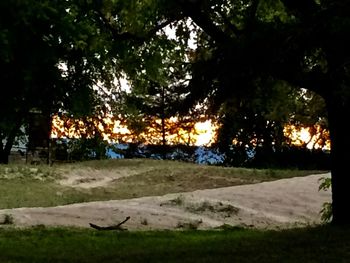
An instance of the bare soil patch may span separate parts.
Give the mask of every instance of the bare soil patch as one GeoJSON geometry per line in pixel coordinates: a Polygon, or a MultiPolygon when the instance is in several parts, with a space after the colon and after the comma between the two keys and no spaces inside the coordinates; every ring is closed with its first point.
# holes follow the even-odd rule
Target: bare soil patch
{"type": "MultiPolygon", "coordinates": [[[[114,225],[130,216],[130,220],[125,223],[125,228],[132,230],[156,230],[194,228],[199,229],[211,229],[227,225],[268,229],[285,228],[317,224],[321,223],[320,218],[320,211],[324,202],[329,202],[332,194],[328,191],[319,191],[319,178],[331,176],[327,173],[277,180],[276,181],[192,191],[122,200],[100,201],[45,208],[40,207],[32,208],[21,208],[0,210],[0,221],[7,216],[11,216],[13,226],[20,227],[27,227],[40,225],[49,226],[62,226],[89,227],[89,222],[102,226],[114,225]]],[[[124,173],[122,169],[118,173],[105,171],[98,178],[93,170],[81,172],[79,170],[62,179],[60,183],[74,187],[89,188],[105,186],[117,179],[130,176],[130,171],[124,173]]]]}
{"type": "Polygon", "coordinates": [[[133,171],[127,168],[121,168],[117,170],[103,170],[103,171],[92,168],[86,168],[82,169],[75,169],[68,173],[63,176],[59,183],[64,186],[77,187],[88,189],[88,188],[105,187],[112,182],[116,181],[118,179],[125,177],[131,176],[137,174],[137,170],[133,171]]]}

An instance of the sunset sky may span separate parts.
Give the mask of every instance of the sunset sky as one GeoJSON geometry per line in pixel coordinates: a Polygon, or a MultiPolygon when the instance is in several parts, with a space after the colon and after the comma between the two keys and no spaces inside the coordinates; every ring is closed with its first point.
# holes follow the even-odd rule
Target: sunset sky
{"type": "MultiPolygon", "coordinates": [[[[183,131],[178,131],[178,134],[168,135],[167,138],[167,143],[185,142],[189,135],[190,136],[194,145],[199,146],[210,146],[210,144],[214,142],[217,126],[210,120],[202,122],[197,122],[194,127],[194,131],[190,133],[183,131]]],[[[105,118],[104,121],[109,127],[106,132],[102,124],[97,124],[105,140],[113,144],[113,138],[123,138],[127,140],[132,136],[127,126],[121,124],[119,120],[113,122],[111,118],[105,118]]],[[[81,120],[72,125],[68,125],[70,128],[64,128],[64,121],[58,117],[53,118],[53,127],[51,135],[52,138],[62,137],[75,138],[79,138],[80,134],[84,132],[84,124],[81,120]]],[[[309,130],[309,128],[303,128],[297,129],[291,125],[289,128],[289,135],[294,145],[301,145],[308,142],[307,147],[311,149],[314,144],[317,136],[311,137],[309,130]]],[[[144,138],[155,137],[151,134],[145,134],[144,138]]],[[[328,140],[325,149],[330,149],[330,143],[328,140]]],[[[284,134],[288,134],[286,129],[284,134]]],[[[315,148],[318,147],[316,142],[315,148]]]]}

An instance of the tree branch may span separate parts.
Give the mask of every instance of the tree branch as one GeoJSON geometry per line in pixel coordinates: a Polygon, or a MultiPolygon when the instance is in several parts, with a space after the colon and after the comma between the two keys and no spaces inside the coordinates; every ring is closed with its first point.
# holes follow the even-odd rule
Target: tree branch
{"type": "Polygon", "coordinates": [[[186,1],[184,0],[176,0],[183,11],[184,15],[190,17],[193,21],[195,23],[216,42],[226,45],[232,43],[233,39],[219,28],[219,26],[215,25],[208,15],[201,7],[201,1],[197,0],[186,1]]]}
{"type": "Polygon", "coordinates": [[[122,228],[121,229],[121,225],[128,221],[130,219],[129,215],[125,220],[116,225],[109,226],[105,227],[100,226],[90,223],[89,222],[90,227],[91,227],[98,230],[122,230],[120,231],[127,230],[122,228]]]}
{"type": "Polygon", "coordinates": [[[285,7],[294,13],[296,13],[300,14],[303,18],[307,18],[314,14],[319,8],[319,5],[313,0],[281,0],[281,1],[285,7]]]}
{"type": "Polygon", "coordinates": [[[167,19],[163,21],[159,21],[153,28],[148,31],[143,33],[144,34],[136,34],[128,32],[124,32],[122,33],[116,28],[115,28],[109,19],[107,19],[100,9],[99,9],[95,11],[103,24],[111,33],[114,41],[134,41],[138,43],[142,43],[148,40],[154,36],[158,31],[164,28],[170,24],[184,17],[183,15],[179,14],[171,18],[167,19]]]}
{"type": "Polygon", "coordinates": [[[217,11],[219,15],[220,15],[223,20],[223,21],[227,26],[234,34],[238,36],[241,33],[239,29],[231,23],[225,13],[220,9],[218,10],[217,11]]]}
{"type": "Polygon", "coordinates": [[[252,30],[254,26],[256,21],[255,19],[257,10],[259,5],[259,1],[257,0],[253,1],[253,2],[249,8],[248,14],[248,18],[246,22],[246,26],[245,31],[252,31],[252,30]]]}

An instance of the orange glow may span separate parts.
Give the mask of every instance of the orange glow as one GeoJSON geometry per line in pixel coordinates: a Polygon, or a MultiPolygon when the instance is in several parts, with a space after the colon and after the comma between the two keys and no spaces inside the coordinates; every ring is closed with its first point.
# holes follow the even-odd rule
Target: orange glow
{"type": "MultiPolygon", "coordinates": [[[[186,129],[177,126],[178,118],[171,118],[166,121],[166,128],[171,127],[172,134],[166,134],[166,140],[168,144],[185,144],[199,146],[209,146],[214,143],[218,126],[210,120],[195,123],[193,127],[190,126],[186,129]]],[[[102,136],[102,139],[110,143],[119,142],[131,142],[135,141],[135,135],[149,143],[161,143],[161,132],[154,127],[150,127],[143,133],[136,135],[129,130],[126,124],[112,116],[108,116],[93,120],[94,125],[102,136]]],[[[329,133],[317,127],[313,127],[313,131],[310,127],[297,127],[289,124],[284,130],[285,135],[290,139],[292,144],[298,146],[304,145],[310,149],[314,148],[316,149],[322,147],[329,150],[330,146],[329,133]]],[[[67,118],[62,118],[58,116],[54,116],[52,122],[52,127],[51,138],[79,138],[84,135],[88,137],[88,132],[82,120],[74,120],[67,118]]],[[[162,120],[154,120],[159,126],[162,120]]]]}
{"type": "Polygon", "coordinates": [[[317,126],[313,127],[297,127],[293,125],[288,125],[284,130],[285,135],[290,138],[292,144],[298,146],[306,145],[305,146],[310,149],[314,149],[312,148],[318,149],[322,147],[323,149],[330,150],[330,145],[331,147],[329,136],[329,132],[325,130],[322,130],[321,127],[317,126]]]}
{"type": "MultiPolygon", "coordinates": [[[[210,120],[196,123],[193,128],[187,128],[187,130],[181,127],[177,127],[177,118],[171,118],[166,121],[167,128],[172,127],[172,134],[166,134],[166,140],[168,144],[184,144],[200,146],[203,145],[210,145],[213,141],[216,129],[210,120]]],[[[120,141],[125,142],[133,142],[135,135],[128,129],[127,125],[116,119],[112,116],[108,116],[97,120],[93,121],[97,129],[101,133],[103,140],[111,143],[120,141]]],[[[58,116],[54,116],[52,122],[51,138],[80,138],[88,132],[84,125],[84,122],[80,120],[72,120],[68,118],[62,118],[58,116]]],[[[159,143],[161,135],[160,131],[153,127],[149,127],[146,131],[138,135],[139,138],[142,138],[149,143],[159,143]]],[[[161,120],[153,120],[157,125],[161,125],[161,120]]]]}
{"type": "Polygon", "coordinates": [[[211,120],[208,120],[204,122],[199,122],[195,124],[195,129],[197,132],[196,137],[195,135],[196,139],[195,145],[199,146],[202,145],[210,145],[212,144],[215,137],[216,129],[217,129],[215,125],[214,126],[211,120]]]}

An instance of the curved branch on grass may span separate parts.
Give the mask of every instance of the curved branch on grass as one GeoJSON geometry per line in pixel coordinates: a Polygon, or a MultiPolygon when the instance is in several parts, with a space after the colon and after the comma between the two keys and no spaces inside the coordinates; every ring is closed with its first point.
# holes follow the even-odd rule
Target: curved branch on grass
{"type": "Polygon", "coordinates": [[[130,218],[130,216],[127,216],[125,220],[121,222],[116,225],[109,226],[105,227],[99,226],[92,223],[89,223],[90,227],[91,227],[98,230],[116,230],[123,231],[127,230],[123,228],[120,226],[127,222],[130,218]]]}

